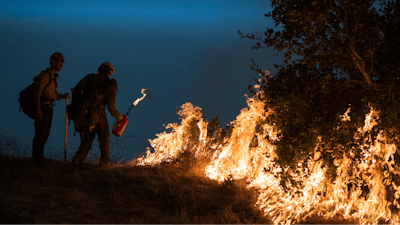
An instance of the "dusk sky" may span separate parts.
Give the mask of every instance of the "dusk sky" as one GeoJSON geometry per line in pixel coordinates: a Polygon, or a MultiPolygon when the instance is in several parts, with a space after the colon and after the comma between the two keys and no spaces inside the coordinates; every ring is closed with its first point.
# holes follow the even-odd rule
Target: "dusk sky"
{"type": "MultiPolygon", "coordinates": [[[[19,110],[18,93],[33,82],[33,78],[48,67],[51,54],[58,51],[64,55],[65,63],[63,69],[59,72],[58,89],[60,93],[70,92],[70,88],[87,74],[96,72],[99,65],[107,61],[114,65],[115,72],[111,77],[118,81],[117,108],[124,115],[135,100],[141,96],[141,89],[146,88],[147,97],[129,112],[129,122],[121,139],[130,142],[125,153],[127,160],[146,151],[146,147],[150,146],[148,139],[154,139],[156,134],[165,131],[164,125],[180,122],[175,110],[188,101],[202,108],[203,117],[210,121],[219,114],[219,120],[222,127],[232,121],[246,105],[245,94],[249,94],[247,87],[254,84],[258,75],[248,67],[252,58],[263,68],[274,72],[273,63],[279,62],[278,58],[273,56],[273,49],[250,50],[256,42],[246,39],[241,39],[237,32],[250,33],[260,32],[267,27],[273,27],[274,23],[264,16],[270,9],[270,2],[266,0],[220,0],[198,1],[194,0],[92,1],[76,1],[72,0],[58,1],[2,1],[0,8],[0,63],[2,70],[2,82],[0,82],[0,126],[25,144],[31,146],[34,132],[33,121],[19,110]]],[[[61,100],[56,103],[51,131],[47,147],[51,145],[63,148],[65,123],[65,100],[61,100]]],[[[68,128],[68,138],[74,140],[73,129],[72,123],[68,128]]],[[[111,131],[115,120],[107,111],[111,131]]],[[[96,140],[92,145],[99,146],[96,140]]]]}

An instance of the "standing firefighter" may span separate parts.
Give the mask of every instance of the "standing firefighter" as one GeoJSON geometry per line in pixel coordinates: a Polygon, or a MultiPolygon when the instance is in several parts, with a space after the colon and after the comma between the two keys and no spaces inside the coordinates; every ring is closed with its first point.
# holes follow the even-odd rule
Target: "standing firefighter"
{"type": "Polygon", "coordinates": [[[53,114],[53,108],[55,100],[59,100],[62,98],[69,98],[68,92],[63,95],[57,92],[57,77],[59,77],[56,72],[60,71],[63,66],[64,58],[62,54],[56,51],[50,58],[50,67],[40,73],[36,80],[36,83],[33,94],[34,99],[33,99],[35,107],[35,116],[36,116],[34,125],[35,127],[35,133],[33,141],[32,152],[32,160],[35,165],[41,165],[51,160],[44,158],[44,147],[49,137],[53,114]]]}
{"type": "Polygon", "coordinates": [[[122,119],[123,117],[116,108],[115,102],[117,89],[117,83],[115,79],[108,78],[114,73],[114,68],[111,63],[105,62],[98,69],[97,74],[90,74],[85,76],[75,87],[72,94],[72,104],[74,112],[74,116],[73,120],[75,124],[75,131],[80,132],[81,142],[78,150],[73,158],[72,163],[79,168],[82,169],[82,165],[90,149],[96,134],[97,134],[101,152],[100,167],[107,167],[113,165],[110,161],[109,152],[110,143],[109,139],[110,135],[105,107],[107,105],[108,110],[112,116],[117,118],[117,121],[122,119]]]}

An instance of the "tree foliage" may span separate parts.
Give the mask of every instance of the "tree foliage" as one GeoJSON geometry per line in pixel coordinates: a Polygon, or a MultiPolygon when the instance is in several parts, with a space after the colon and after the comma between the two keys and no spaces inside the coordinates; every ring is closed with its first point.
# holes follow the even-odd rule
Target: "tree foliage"
{"type": "MultiPolygon", "coordinates": [[[[395,0],[271,0],[272,11],[264,15],[274,20],[275,28],[267,28],[263,34],[250,34],[244,35],[239,31],[240,36],[258,41],[253,49],[272,47],[278,52],[285,55],[284,65],[275,65],[277,72],[258,81],[265,93],[262,98],[267,103],[266,107],[274,109],[275,113],[268,118],[269,122],[274,123],[281,131],[281,140],[276,143],[280,164],[291,165],[306,158],[314,147],[318,136],[321,136],[325,144],[322,154],[325,161],[330,164],[334,156],[357,146],[353,136],[354,132],[363,122],[366,114],[371,106],[381,111],[379,126],[375,127],[377,135],[378,130],[385,130],[394,141],[394,131],[400,128],[399,112],[400,108],[399,77],[400,65],[399,61],[400,49],[400,3],[395,0]],[[343,122],[339,117],[350,107],[351,121],[343,122]],[[341,129],[333,129],[339,125],[341,129]],[[338,143],[341,147],[335,148],[338,143]]],[[[253,61],[252,69],[263,74],[262,69],[253,61]]]]}

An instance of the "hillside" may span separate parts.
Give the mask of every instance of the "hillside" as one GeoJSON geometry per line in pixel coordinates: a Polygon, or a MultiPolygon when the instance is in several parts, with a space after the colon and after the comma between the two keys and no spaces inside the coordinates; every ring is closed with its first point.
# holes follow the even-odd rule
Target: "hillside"
{"type": "Polygon", "coordinates": [[[30,158],[12,157],[2,155],[0,159],[0,223],[81,223],[101,223],[106,224],[115,223],[119,224],[124,223],[272,223],[255,206],[256,196],[253,191],[246,189],[244,181],[231,181],[220,184],[202,176],[198,176],[196,170],[184,168],[178,164],[172,165],[165,164],[157,167],[141,167],[126,165],[117,165],[108,169],[99,169],[96,164],[87,164],[85,170],[77,171],[72,164],[56,161],[44,168],[33,167],[30,158]]]}
{"type": "MultiPolygon", "coordinates": [[[[190,168],[184,167],[184,163],[168,164],[163,164],[157,167],[142,167],[127,165],[117,165],[108,169],[99,169],[96,164],[86,164],[86,170],[78,171],[72,164],[56,161],[46,167],[36,167],[32,165],[30,158],[14,157],[0,155],[0,223],[19,224],[27,223],[56,224],[66,223],[71,224],[131,224],[135,223],[158,224],[164,223],[183,224],[195,223],[232,224],[252,223],[259,224],[272,224],[271,220],[262,214],[259,209],[255,206],[257,195],[254,190],[247,189],[244,180],[228,181],[220,183],[201,176],[195,167],[190,168]]],[[[326,223],[353,223],[339,218],[328,220],[317,217],[303,219],[305,223],[313,223],[317,224],[326,223]]]]}

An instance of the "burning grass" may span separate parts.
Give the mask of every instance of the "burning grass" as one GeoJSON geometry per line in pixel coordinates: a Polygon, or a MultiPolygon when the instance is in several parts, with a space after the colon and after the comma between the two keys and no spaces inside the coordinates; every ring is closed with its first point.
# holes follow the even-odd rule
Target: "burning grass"
{"type": "MultiPolygon", "coordinates": [[[[353,132],[354,143],[349,147],[344,143],[329,144],[333,139],[318,137],[306,158],[297,158],[293,167],[279,163],[275,142],[280,142],[279,130],[265,121],[273,112],[265,108],[265,103],[254,98],[248,98],[248,107],[243,109],[229,129],[223,130],[216,126],[211,130],[208,122],[202,118],[201,108],[186,102],[178,112],[182,120],[180,124],[169,124],[166,131],[156,136],[146,154],[132,161],[106,169],[99,169],[93,164],[88,164],[88,169],[82,172],[74,171],[72,165],[55,161],[48,169],[33,168],[28,159],[2,157],[1,170],[1,214],[5,222],[66,223],[269,223],[282,224],[305,223],[351,223],[374,224],[399,222],[400,178],[397,147],[384,131],[377,131],[376,126],[379,122],[379,111],[371,108],[366,115],[364,125],[353,132]],[[328,154],[332,162],[327,164],[322,154],[328,154]]],[[[350,121],[349,110],[341,116],[341,121],[350,121]]],[[[336,130],[344,129],[338,123],[336,130]]]]}
{"type": "MultiPolygon", "coordinates": [[[[94,223],[109,224],[155,223],[192,224],[196,223],[211,224],[232,224],[245,223],[272,224],[271,220],[261,212],[255,204],[257,200],[257,191],[253,189],[248,189],[246,180],[227,180],[221,183],[202,176],[198,176],[199,170],[203,165],[192,162],[189,169],[187,163],[164,163],[155,167],[145,166],[117,165],[108,169],[99,169],[96,164],[86,164],[87,169],[83,171],[78,171],[68,163],[56,161],[44,168],[33,167],[30,158],[13,157],[1,155],[0,160],[0,222],[5,223],[28,223],[57,224],[61,223],[80,224],[94,223]]],[[[322,217],[315,216],[302,221],[302,223],[350,223],[355,222],[337,217],[328,220],[322,217]]]]}
{"type": "MultiPolygon", "coordinates": [[[[157,166],[166,163],[179,163],[184,155],[185,162],[195,159],[203,161],[203,166],[200,170],[205,176],[224,184],[230,181],[243,180],[249,190],[256,190],[257,196],[256,204],[272,222],[277,224],[310,223],[320,223],[324,221],[330,223],[360,223],[364,224],[379,223],[399,223],[399,205],[400,191],[398,166],[395,159],[397,154],[397,147],[382,131],[373,136],[373,130],[379,119],[379,112],[371,108],[365,119],[365,125],[355,131],[353,147],[346,149],[345,144],[337,144],[330,146],[341,150],[334,152],[325,145],[331,140],[323,140],[320,136],[316,141],[316,146],[306,158],[298,158],[294,168],[277,163],[278,156],[273,141],[279,141],[279,132],[273,125],[266,123],[266,118],[274,112],[265,109],[264,102],[249,97],[248,102],[248,108],[244,108],[233,123],[232,129],[229,134],[219,139],[207,134],[207,121],[202,120],[201,107],[195,107],[189,103],[184,104],[178,113],[182,119],[181,124],[169,124],[166,128],[171,130],[160,134],[154,140],[150,140],[152,148],[147,151],[146,155],[137,159],[133,164],[157,166]],[[333,160],[332,165],[327,165],[321,155],[329,151],[333,160]]],[[[340,118],[344,121],[351,120],[347,113],[350,109],[340,118]]],[[[339,126],[331,129],[344,129],[339,126]]]]}

